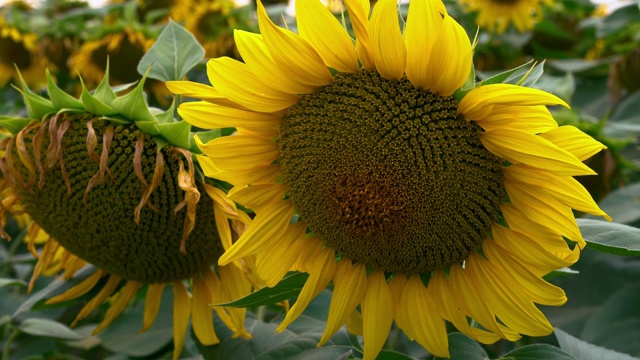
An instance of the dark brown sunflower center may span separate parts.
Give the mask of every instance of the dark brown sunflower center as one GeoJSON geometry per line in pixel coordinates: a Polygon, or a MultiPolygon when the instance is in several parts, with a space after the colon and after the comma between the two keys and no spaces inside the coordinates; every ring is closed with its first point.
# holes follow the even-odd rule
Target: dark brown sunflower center
{"type": "Polygon", "coordinates": [[[8,37],[0,37],[0,63],[2,63],[13,68],[14,64],[20,69],[23,70],[27,68],[31,65],[31,56],[30,52],[26,49],[22,43],[16,42],[8,37]]]}
{"type": "Polygon", "coordinates": [[[157,145],[151,136],[142,134],[134,125],[120,125],[108,130],[106,121],[93,121],[98,144],[92,160],[87,151],[88,115],[75,115],[66,114],[58,116],[56,128],[50,120],[44,124],[46,130],[39,134],[40,127],[29,131],[24,136],[29,160],[23,152],[20,158],[18,141],[10,146],[13,166],[4,158],[4,171],[13,167],[14,185],[27,213],[51,236],[68,251],[101,268],[126,279],[149,283],[163,283],[187,278],[216,262],[223,251],[216,228],[212,200],[199,188],[202,195],[197,205],[195,227],[186,241],[186,253],[179,252],[185,223],[186,207],[174,214],[175,207],[185,199],[185,193],[178,185],[179,162],[185,160],[167,145],[161,150],[164,163],[161,180],[156,189],[152,191],[147,205],[141,207],[139,225],[135,221],[136,208],[140,203],[146,189],[133,168],[137,142],[142,146],[139,162],[142,174],[150,186],[156,170],[157,145]],[[102,153],[104,138],[106,131],[113,131],[113,138],[108,151],[108,167],[102,182],[95,183],[87,193],[87,186],[100,171],[99,161],[95,158],[102,153]],[[61,148],[62,161],[56,160],[50,153],[50,137],[56,138],[67,121],[70,127],[62,134],[61,148]],[[44,135],[39,147],[39,161],[34,155],[34,138],[44,135]],[[42,171],[36,170],[35,177],[25,164],[31,163],[35,169],[46,169],[41,182],[42,171]]]}
{"type": "Polygon", "coordinates": [[[399,81],[388,81],[372,70],[351,74],[339,74],[333,84],[319,88],[315,93],[304,96],[286,112],[281,125],[279,142],[282,179],[299,214],[312,230],[341,254],[364,264],[391,272],[426,273],[461,261],[478,248],[493,222],[498,218],[500,204],[504,194],[501,160],[483,147],[479,135],[480,128],[457,114],[457,103],[452,97],[442,97],[425,90],[416,89],[405,77],[399,81]]]}

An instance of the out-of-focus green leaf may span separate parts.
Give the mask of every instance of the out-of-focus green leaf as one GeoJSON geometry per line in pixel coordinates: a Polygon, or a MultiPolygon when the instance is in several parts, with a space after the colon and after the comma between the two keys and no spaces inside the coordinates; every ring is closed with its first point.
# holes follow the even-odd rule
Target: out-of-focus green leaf
{"type": "Polygon", "coordinates": [[[612,12],[600,25],[601,25],[597,30],[597,35],[599,38],[606,37],[624,29],[629,26],[629,24],[636,22],[640,22],[640,9],[638,4],[629,4],[629,5],[621,7],[612,12]]]}
{"type": "Polygon", "coordinates": [[[576,360],[576,358],[569,354],[554,346],[546,344],[535,344],[522,347],[512,351],[500,357],[499,360],[551,360],[549,359],[558,360],[576,360]]]}
{"type": "Polygon", "coordinates": [[[640,219],[640,181],[617,189],[612,192],[598,204],[600,208],[612,217],[615,222],[625,224],[630,224],[640,219]]]}
{"type": "Polygon", "coordinates": [[[555,330],[555,334],[562,350],[581,360],[630,360],[637,359],[625,354],[621,353],[601,347],[597,346],[581,340],[557,328],[555,330]]]}
{"type": "Polygon", "coordinates": [[[548,281],[550,279],[557,277],[562,277],[566,276],[579,274],[579,271],[574,270],[570,268],[561,268],[563,269],[555,270],[544,276],[544,279],[548,281]]]}
{"type": "Polygon", "coordinates": [[[576,88],[575,80],[571,72],[561,77],[546,75],[540,76],[538,80],[533,87],[539,89],[549,92],[559,97],[569,103],[570,103],[576,88]]]}
{"type": "Polygon", "coordinates": [[[217,306],[245,307],[251,307],[263,305],[270,305],[289,299],[298,295],[302,289],[307,280],[309,275],[305,273],[293,273],[286,276],[275,286],[271,288],[267,287],[261,289],[247,296],[232,302],[221,304],[214,304],[217,306]]]}
{"type": "MultiPolygon", "coordinates": [[[[480,345],[473,339],[461,333],[452,333],[448,335],[449,345],[450,359],[482,360],[488,359],[488,355],[480,345]]],[[[436,356],[433,360],[444,360],[444,359],[436,356]]]]}
{"type": "Polygon", "coordinates": [[[163,81],[180,80],[196,65],[204,58],[205,51],[192,34],[174,21],[170,21],[165,27],[158,38],[155,43],[142,58],[137,68],[138,73],[144,74],[150,66],[151,68],[147,77],[163,81]]]}
{"type": "Polygon", "coordinates": [[[65,325],[52,320],[39,318],[28,318],[19,324],[19,329],[23,332],[31,335],[40,336],[71,340],[78,340],[82,338],[82,336],[78,334],[65,325]]]}
{"type": "Polygon", "coordinates": [[[620,224],[597,220],[587,219],[578,219],[577,222],[583,236],[589,247],[603,252],[626,256],[640,255],[640,229],[620,224]]]}
{"type": "Polygon", "coordinates": [[[0,287],[2,287],[12,285],[20,285],[25,286],[28,284],[24,281],[19,279],[1,278],[0,279],[0,287]]]}
{"type": "Polygon", "coordinates": [[[146,332],[138,333],[142,329],[143,309],[144,307],[142,303],[137,304],[115,320],[110,326],[98,335],[104,347],[109,350],[114,352],[137,357],[151,356],[169,343],[170,343],[173,337],[172,328],[172,313],[173,297],[171,287],[167,286],[165,289],[161,298],[160,309],[157,317],[154,323],[146,332]]]}
{"type": "Polygon", "coordinates": [[[640,107],[640,92],[635,92],[621,102],[609,120],[611,120],[605,125],[609,131],[611,129],[626,132],[640,132],[640,114],[638,110],[640,107]]]}
{"type": "Polygon", "coordinates": [[[551,67],[564,72],[578,73],[594,69],[600,66],[609,65],[614,57],[608,57],[603,59],[593,60],[588,60],[575,58],[569,59],[557,59],[549,60],[548,63],[551,67]]]}
{"type": "Polygon", "coordinates": [[[640,344],[638,340],[640,336],[640,284],[634,284],[626,287],[613,294],[588,320],[582,332],[580,337],[584,340],[590,343],[626,353],[636,357],[640,357],[640,344]]]}
{"type": "Polygon", "coordinates": [[[414,360],[414,358],[402,353],[396,351],[383,349],[379,354],[377,357],[377,360],[414,360]]]}

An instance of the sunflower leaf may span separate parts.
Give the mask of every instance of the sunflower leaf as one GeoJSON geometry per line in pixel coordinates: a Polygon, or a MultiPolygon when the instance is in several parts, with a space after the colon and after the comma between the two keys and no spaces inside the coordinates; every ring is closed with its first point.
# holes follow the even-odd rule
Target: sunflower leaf
{"type": "MultiPolygon", "coordinates": [[[[474,340],[468,336],[461,333],[450,333],[448,336],[449,344],[450,358],[453,359],[482,360],[488,359],[488,355],[480,345],[474,340]]],[[[444,359],[436,356],[434,360],[444,359]]]]}
{"type": "Polygon", "coordinates": [[[161,136],[167,140],[172,144],[176,145],[184,149],[189,149],[191,146],[191,133],[190,135],[191,126],[188,122],[181,121],[167,124],[158,124],[157,127],[161,136]]]}
{"type": "Polygon", "coordinates": [[[602,252],[625,256],[635,256],[640,255],[640,229],[621,224],[611,223],[604,221],[588,219],[578,219],[577,222],[581,232],[586,242],[588,247],[598,250],[602,252]]]}
{"type": "Polygon", "coordinates": [[[630,360],[635,359],[634,357],[588,343],[577,338],[557,328],[556,328],[554,332],[559,343],[561,349],[566,352],[579,359],[586,360],[630,360]]]}
{"type": "Polygon", "coordinates": [[[52,320],[41,318],[30,318],[25,320],[19,325],[19,329],[23,332],[32,335],[48,337],[71,340],[78,340],[83,337],[63,324],[52,320]]]}
{"type": "Polygon", "coordinates": [[[547,344],[533,344],[516,349],[498,358],[498,360],[546,360],[550,359],[559,360],[575,360],[575,357],[554,346],[547,344]]]}
{"type": "Polygon", "coordinates": [[[58,87],[56,83],[53,80],[48,69],[47,68],[46,72],[48,92],[50,97],[51,101],[56,108],[61,109],[65,108],[68,109],[84,110],[84,107],[81,101],[68,94],[58,87]]]}
{"type": "Polygon", "coordinates": [[[161,81],[182,80],[186,74],[204,58],[205,51],[192,34],[175,22],[171,20],[163,30],[154,44],[141,59],[136,70],[142,75],[152,64],[153,66],[148,75],[149,78],[156,79],[161,81]]]}
{"type": "Polygon", "coordinates": [[[11,134],[15,135],[33,120],[29,118],[17,118],[6,116],[0,116],[0,128],[8,130],[11,134]]]}
{"type": "Polygon", "coordinates": [[[0,279],[0,287],[2,287],[12,285],[20,285],[25,286],[28,284],[24,281],[19,279],[1,278],[0,279]]]}
{"type": "Polygon", "coordinates": [[[302,289],[307,280],[309,275],[305,273],[291,273],[286,276],[275,286],[271,288],[267,287],[261,289],[240,299],[228,303],[212,305],[215,306],[241,307],[242,308],[274,304],[289,299],[298,295],[302,289]]]}

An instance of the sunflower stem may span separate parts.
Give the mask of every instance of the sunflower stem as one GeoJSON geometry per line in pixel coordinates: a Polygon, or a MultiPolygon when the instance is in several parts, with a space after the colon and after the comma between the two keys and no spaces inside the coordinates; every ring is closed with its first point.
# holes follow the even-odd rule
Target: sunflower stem
{"type": "Polygon", "coordinates": [[[4,346],[2,360],[9,360],[10,351],[11,349],[11,345],[14,339],[19,335],[20,331],[18,327],[13,327],[13,329],[11,333],[6,341],[4,346]]]}

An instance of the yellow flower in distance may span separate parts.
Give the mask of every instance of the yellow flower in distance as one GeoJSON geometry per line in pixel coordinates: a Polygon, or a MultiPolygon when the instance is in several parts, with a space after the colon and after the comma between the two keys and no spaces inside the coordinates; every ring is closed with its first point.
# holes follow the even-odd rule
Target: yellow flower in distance
{"type": "Polygon", "coordinates": [[[16,68],[17,66],[26,82],[31,85],[36,85],[44,83],[45,79],[44,75],[45,65],[38,53],[37,35],[35,33],[23,32],[20,29],[6,22],[4,12],[0,12],[0,88],[5,86],[12,79],[18,84],[19,78],[16,68]]]}
{"type": "Polygon", "coordinates": [[[533,30],[534,26],[543,19],[543,5],[550,5],[554,0],[459,0],[464,10],[468,12],[477,12],[476,23],[481,27],[486,29],[491,32],[502,33],[512,24],[518,32],[524,32],[533,30]]]}
{"type": "Polygon", "coordinates": [[[365,360],[375,358],[386,340],[393,321],[411,338],[439,357],[449,357],[445,319],[462,332],[485,344],[501,339],[516,340],[523,334],[541,337],[554,331],[536,304],[561,306],[566,300],[563,290],[541,279],[544,274],[575,263],[584,244],[571,208],[607,217],[573,176],[594,174],[582,161],[605,147],[573,126],[558,127],[546,105],[567,105],[558,97],[532,88],[503,84],[474,87],[459,102],[451,95],[468,81],[472,63],[472,46],[464,29],[448,15],[441,1],[415,0],[410,3],[404,34],[401,30],[395,0],[380,0],[370,15],[369,0],[345,0],[357,38],[355,44],[338,20],[317,0],[297,0],[297,34],[272,24],[262,4],[258,3],[259,35],[237,30],[234,37],[243,62],[225,58],[211,59],[207,65],[211,86],[187,81],[168,82],[170,91],[204,100],[182,104],[178,112],[193,125],[205,128],[237,128],[237,134],[198,144],[205,155],[198,157],[205,173],[235,185],[228,197],[254,210],[256,215],[246,232],[219,260],[220,266],[255,253],[257,268],[270,287],[276,284],[290,268],[311,274],[298,298],[278,328],[282,332],[332,280],[334,287],[326,328],[319,345],[323,344],[344,324],[362,316],[365,360]],[[572,240],[571,248],[562,237],[572,240]]]}
{"type": "Polygon", "coordinates": [[[143,79],[131,93],[118,97],[103,81],[93,97],[84,86],[81,98],[76,99],[63,92],[49,79],[50,100],[38,96],[23,86],[30,119],[2,117],[0,126],[11,130],[12,135],[0,140],[0,204],[0,224],[4,224],[4,212],[27,213],[32,221],[27,231],[28,249],[38,258],[29,287],[33,288],[35,280],[41,275],[61,274],[61,281],[67,281],[89,263],[95,271],[65,292],[48,299],[47,304],[79,299],[94,288],[96,293],[79,312],[72,325],[85,318],[104,303],[110,304],[103,320],[92,333],[98,333],[110,325],[140,290],[144,295],[143,332],[151,327],[159,310],[163,292],[168,284],[173,293],[173,316],[174,360],[180,356],[190,320],[196,336],[203,345],[213,345],[219,342],[213,327],[214,310],[236,336],[250,337],[244,326],[245,309],[217,307],[212,309],[211,304],[225,303],[249,294],[252,288],[253,263],[245,260],[213,269],[219,257],[243,233],[250,221],[249,216],[239,210],[214,181],[204,179],[185,141],[176,141],[178,132],[188,137],[190,132],[177,130],[178,123],[163,121],[151,114],[142,96],[143,79]],[[44,245],[38,253],[36,244],[44,238],[44,245]],[[169,129],[169,139],[163,135],[163,129],[169,129]]]}

